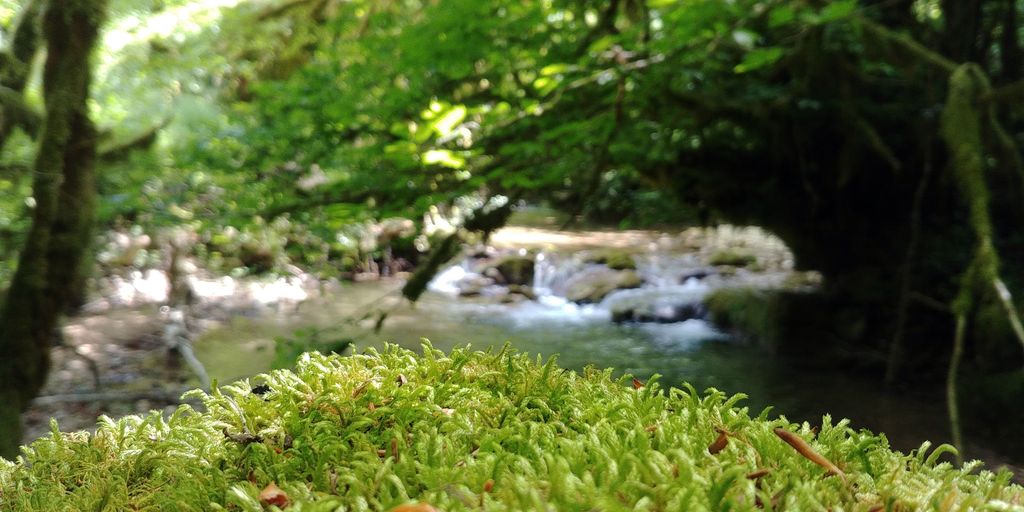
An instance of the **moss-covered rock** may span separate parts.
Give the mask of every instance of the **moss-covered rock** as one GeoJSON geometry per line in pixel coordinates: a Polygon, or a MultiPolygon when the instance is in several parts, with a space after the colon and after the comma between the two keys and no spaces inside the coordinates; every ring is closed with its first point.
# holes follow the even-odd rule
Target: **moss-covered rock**
{"type": "Polygon", "coordinates": [[[626,323],[630,322],[649,323],[671,323],[700,318],[704,315],[705,311],[700,303],[675,304],[644,303],[635,305],[621,304],[617,305],[610,310],[613,323],[626,323]]]}
{"type": "Polygon", "coordinates": [[[583,261],[587,263],[591,263],[602,264],[614,270],[636,270],[636,263],[634,257],[630,252],[620,249],[603,249],[605,250],[594,251],[584,254],[583,261]]]}
{"type": "Polygon", "coordinates": [[[566,298],[571,301],[582,304],[599,302],[614,290],[638,288],[643,284],[643,280],[635,271],[629,270],[617,271],[602,267],[594,267],[585,270],[569,279],[566,284],[566,298]]]}
{"type": "Polygon", "coordinates": [[[422,357],[398,348],[349,357],[307,354],[294,372],[282,370],[191,397],[203,400],[207,413],[183,406],[167,420],[158,413],[100,422],[97,433],[55,433],[28,446],[16,463],[0,460],[0,509],[24,511],[77,510],[294,510],[429,510],[425,504],[448,512],[468,510],[758,510],[770,503],[783,510],[874,510],[971,509],[1020,510],[1024,489],[1009,484],[1010,476],[936,462],[946,447],[929,452],[927,443],[908,456],[889,450],[886,439],[825,417],[816,438],[808,424],[797,425],[762,414],[753,418],[738,404],[744,398],[710,390],[702,396],[689,386],[666,390],[655,381],[629,384],[629,377],[614,379],[610,371],[567,372],[506,349],[494,354],[457,349],[449,357],[426,346],[422,357]],[[831,467],[826,469],[807,458],[808,453],[831,467]],[[789,442],[811,451],[802,455],[789,442]]]}
{"type": "Polygon", "coordinates": [[[524,299],[529,300],[537,300],[537,295],[531,286],[519,285],[512,285],[508,286],[509,296],[518,296],[524,299]]]}
{"type": "Polygon", "coordinates": [[[670,289],[646,288],[627,293],[619,294],[605,302],[604,306],[609,309],[612,321],[616,323],[634,322],[670,323],[705,317],[706,310],[701,300],[703,292],[683,293],[670,289]]]}
{"type": "Polygon", "coordinates": [[[748,251],[740,249],[723,249],[711,254],[708,260],[708,264],[716,266],[723,266],[746,267],[752,265],[757,262],[757,256],[748,251]]]}
{"type": "Polygon", "coordinates": [[[475,271],[486,276],[500,285],[508,285],[529,286],[534,284],[534,268],[536,264],[534,255],[528,254],[521,255],[517,254],[508,254],[494,259],[484,259],[476,265],[475,271]]]}
{"type": "Polygon", "coordinates": [[[763,347],[773,351],[802,354],[839,364],[868,364],[869,362],[849,358],[861,352],[850,353],[851,347],[861,347],[865,337],[866,320],[859,310],[845,306],[841,299],[811,290],[785,290],[750,287],[727,287],[714,290],[704,298],[710,320],[718,326],[741,336],[755,340],[763,347]]]}
{"type": "Polygon", "coordinates": [[[773,303],[770,296],[773,292],[752,288],[720,288],[709,293],[705,299],[705,304],[712,322],[724,328],[767,340],[770,344],[778,338],[776,323],[778,319],[774,316],[773,303]]]}
{"type": "Polygon", "coordinates": [[[509,255],[502,258],[490,265],[482,273],[494,278],[501,284],[514,285],[533,285],[535,266],[535,258],[531,255],[509,255]]]}

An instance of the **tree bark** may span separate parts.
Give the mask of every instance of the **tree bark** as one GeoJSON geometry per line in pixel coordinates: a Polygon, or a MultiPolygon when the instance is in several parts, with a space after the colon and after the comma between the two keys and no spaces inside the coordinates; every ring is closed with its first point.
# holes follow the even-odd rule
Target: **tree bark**
{"type": "Polygon", "coordinates": [[[41,4],[36,0],[27,0],[22,6],[12,28],[11,43],[0,55],[0,85],[4,90],[2,97],[2,115],[0,115],[0,146],[1,148],[15,126],[20,126],[35,137],[39,122],[34,111],[25,105],[22,97],[29,73],[29,68],[39,46],[39,19],[41,4]]]}
{"type": "Polygon", "coordinates": [[[941,4],[944,22],[944,33],[941,43],[943,53],[946,57],[958,62],[981,62],[983,50],[978,43],[982,20],[982,2],[971,0],[942,0],[941,4]]]}
{"type": "Polygon", "coordinates": [[[88,242],[95,206],[94,176],[96,145],[96,130],[88,116],[87,102],[90,80],[89,57],[96,40],[105,0],[64,0],[47,3],[42,16],[42,31],[47,44],[47,57],[43,72],[43,95],[46,107],[34,169],[33,196],[35,204],[30,228],[0,318],[0,409],[0,456],[10,457],[16,454],[21,437],[21,428],[17,418],[45,383],[49,367],[49,342],[68,297],[68,292],[79,279],[80,260],[88,242]]]}
{"type": "Polygon", "coordinates": [[[1022,62],[1024,58],[1018,33],[1019,32],[1017,0],[1005,0],[1005,16],[1003,20],[1002,31],[999,45],[1000,49],[1001,69],[1000,78],[1003,83],[1013,82],[1022,78],[1022,62]]]}

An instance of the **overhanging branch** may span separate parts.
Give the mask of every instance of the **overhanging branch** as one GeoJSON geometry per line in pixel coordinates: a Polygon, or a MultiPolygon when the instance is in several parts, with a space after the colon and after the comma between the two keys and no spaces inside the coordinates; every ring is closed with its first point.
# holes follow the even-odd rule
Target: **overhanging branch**
{"type": "Polygon", "coordinates": [[[980,98],[981,101],[989,103],[1011,103],[1015,101],[1020,101],[1024,100],[1024,81],[1018,81],[995,89],[980,98]]]}
{"type": "Polygon", "coordinates": [[[22,93],[8,87],[0,85],[0,104],[3,108],[3,123],[8,127],[20,127],[31,136],[35,137],[42,122],[42,114],[27,104],[22,93]]]}
{"type": "Polygon", "coordinates": [[[950,74],[957,69],[958,64],[942,55],[927,48],[908,36],[901,34],[881,25],[862,16],[857,16],[855,19],[868,31],[886,41],[896,45],[906,52],[950,74]]]}

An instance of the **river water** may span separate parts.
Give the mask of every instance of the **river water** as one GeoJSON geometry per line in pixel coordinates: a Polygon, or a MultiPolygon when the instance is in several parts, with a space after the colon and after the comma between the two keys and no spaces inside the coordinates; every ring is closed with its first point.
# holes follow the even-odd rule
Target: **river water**
{"type": "MultiPolygon", "coordinates": [[[[453,283],[464,277],[471,265],[468,260],[443,272],[414,306],[397,299],[402,280],[386,280],[342,285],[302,304],[285,306],[270,314],[234,320],[210,331],[195,345],[211,376],[223,383],[267,370],[274,356],[275,337],[287,337],[300,328],[322,329],[321,339],[354,338],[357,351],[392,343],[418,350],[424,338],[441,351],[468,344],[479,349],[500,349],[506,342],[518,350],[546,358],[557,355],[559,365],[576,371],[590,364],[646,380],[658,373],[663,386],[678,386],[685,380],[700,390],[713,387],[728,393],[745,393],[749,398],[744,402],[755,416],[768,404],[791,420],[820,423],[822,414],[850,418],[854,427],[885,433],[893,447],[905,451],[919,447],[924,440],[940,443],[950,441],[942,394],[897,393],[862,375],[815,367],[797,357],[768,353],[725,334],[701,318],[668,323],[613,323],[610,314],[617,301],[638,299],[698,302],[716,281],[670,277],[701,261],[694,255],[669,246],[669,253],[654,244],[637,256],[638,270],[648,282],[640,289],[614,292],[598,304],[576,305],[559,296],[560,272],[571,274],[578,262],[544,265],[544,258],[556,259],[559,252],[540,253],[534,285],[538,298],[509,304],[484,297],[456,297],[453,283]],[[389,311],[380,331],[372,328],[378,311],[389,311]]],[[[1022,465],[1000,453],[998,442],[968,439],[968,455],[996,464],[1022,465]]],[[[783,280],[788,263],[783,256],[774,271],[749,274],[744,279],[760,286],[783,280]]]]}

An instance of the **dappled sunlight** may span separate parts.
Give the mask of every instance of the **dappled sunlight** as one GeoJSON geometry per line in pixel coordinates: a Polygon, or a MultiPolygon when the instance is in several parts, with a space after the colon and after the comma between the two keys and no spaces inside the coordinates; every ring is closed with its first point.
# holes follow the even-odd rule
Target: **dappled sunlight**
{"type": "Polygon", "coordinates": [[[166,302],[170,286],[165,272],[159,270],[149,269],[144,271],[136,270],[131,271],[127,277],[113,276],[109,279],[109,285],[112,289],[108,294],[108,300],[113,303],[121,305],[133,305],[143,303],[159,303],[166,302]]]}
{"type": "MultiPolygon", "coordinates": [[[[214,26],[221,17],[221,10],[232,7],[251,0],[196,0],[179,5],[170,6],[159,12],[151,13],[141,11],[128,14],[115,21],[104,31],[104,48],[107,53],[117,55],[131,44],[144,43],[156,38],[172,38],[179,42],[183,41],[190,36],[214,26]]],[[[108,70],[101,65],[99,71],[102,75],[108,70]]]]}
{"type": "MultiPolygon", "coordinates": [[[[195,301],[206,304],[225,303],[244,310],[246,305],[271,306],[284,303],[297,304],[310,298],[311,291],[315,292],[320,284],[308,276],[288,277],[279,277],[271,279],[242,279],[226,276],[205,278],[191,275],[187,281],[195,301]]],[[[161,304],[167,301],[170,288],[166,272],[159,270],[149,269],[144,271],[134,270],[124,277],[114,275],[104,281],[104,298],[89,305],[86,309],[95,310],[111,306],[133,307],[146,304],[161,304]]]]}

